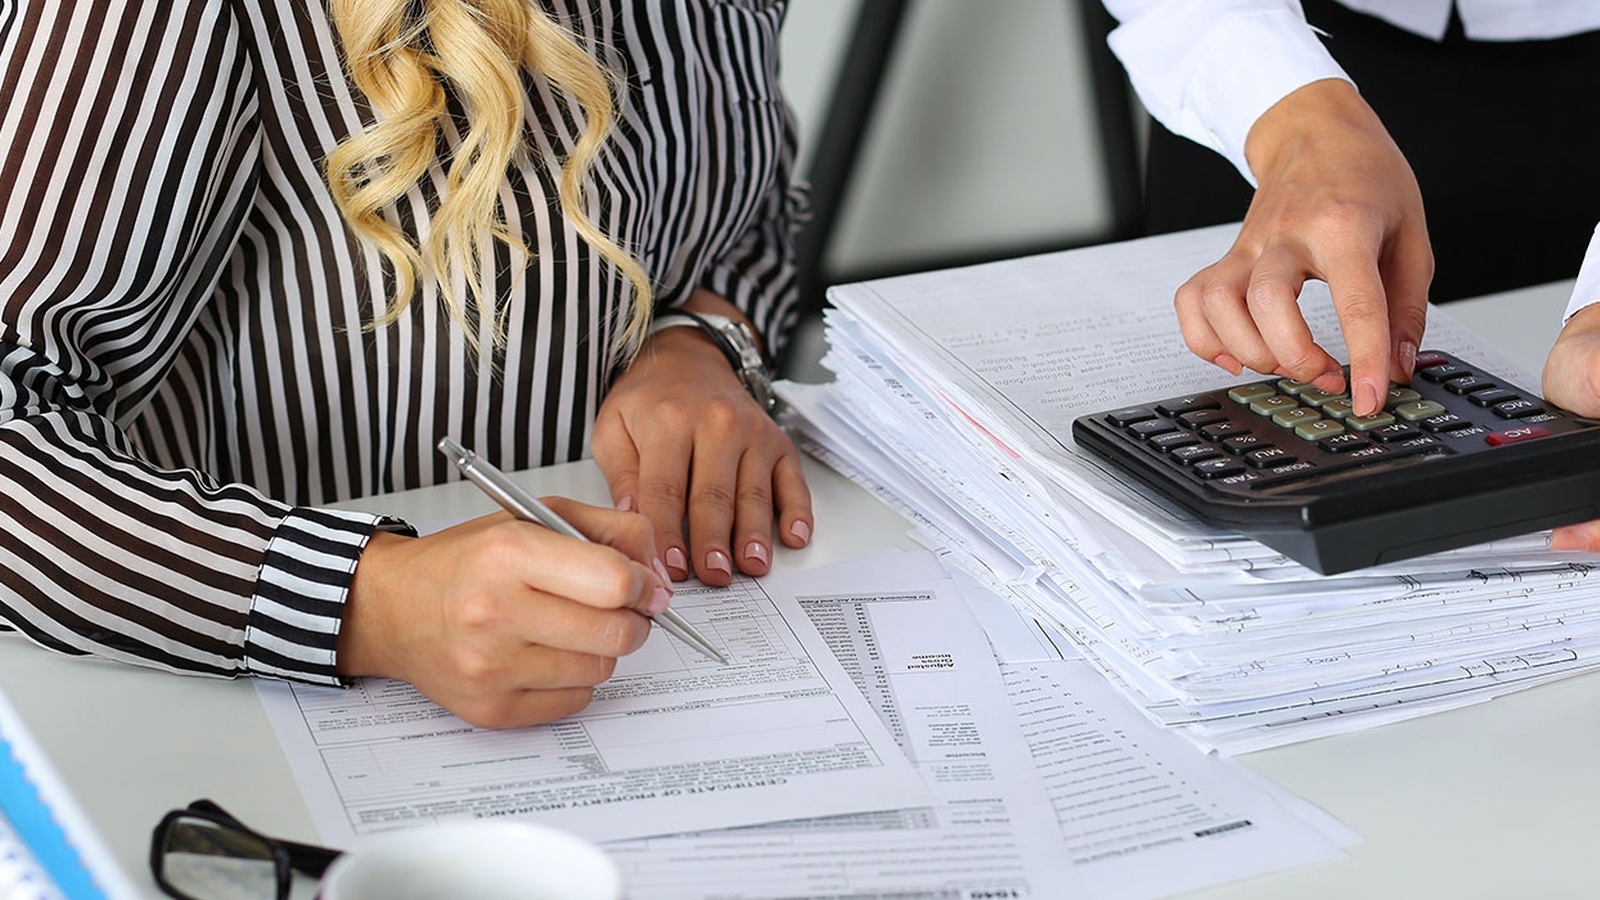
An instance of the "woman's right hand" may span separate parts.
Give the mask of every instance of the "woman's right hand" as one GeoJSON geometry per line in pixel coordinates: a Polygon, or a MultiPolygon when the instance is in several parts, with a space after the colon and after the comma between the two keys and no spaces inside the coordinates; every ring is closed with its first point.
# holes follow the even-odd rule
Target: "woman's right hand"
{"type": "Polygon", "coordinates": [[[428,536],[413,538],[382,532],[373,535],[356,569],[338,637],[337,668],[341,676],[385,676],[407,681],[428,697],[475,726],[501,728],[547,722],[581,710],[590,702],[593,687],[611,676],[617,659],[641,647],[649,633],[649,616],[667,609],[671,582],[657,564],[651,524],[643,516],[548,497],[545,501],[594,541],[590,544],[498,512],[428,536]]]}

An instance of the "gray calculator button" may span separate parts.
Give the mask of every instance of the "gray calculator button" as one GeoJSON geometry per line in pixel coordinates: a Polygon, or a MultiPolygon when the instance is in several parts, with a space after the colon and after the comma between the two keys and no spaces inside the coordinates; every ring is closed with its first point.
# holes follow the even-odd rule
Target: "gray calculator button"
{"type": "Polygon", "coordinates": [[[1446,414],[1447,410],[1443,405],[1431,400],[1420,400],[1398,405],[1394,410],[1394,414],[1407,421],[1414,422],[1446,414]]]}

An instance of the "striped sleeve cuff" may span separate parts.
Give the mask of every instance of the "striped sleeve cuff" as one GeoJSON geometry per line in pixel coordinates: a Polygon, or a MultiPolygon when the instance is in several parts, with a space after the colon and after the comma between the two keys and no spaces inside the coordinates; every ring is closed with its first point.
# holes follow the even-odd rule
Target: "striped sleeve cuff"
{"type": "Polygon", "coordinates": [[[413,528],[398,519],[353,511],[296,507],[278,526],[266,549],[253,596],[245,636],[245,666],[248,673],[326,685],[342,685],[335,668],[336,645],[346,597],[361,553],[375,531],[384,530],[415,534],[413,528]]]}

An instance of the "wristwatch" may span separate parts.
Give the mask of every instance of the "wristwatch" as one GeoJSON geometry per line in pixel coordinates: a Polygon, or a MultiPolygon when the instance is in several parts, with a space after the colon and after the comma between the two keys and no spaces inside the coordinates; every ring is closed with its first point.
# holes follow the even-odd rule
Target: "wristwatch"
{"type": "Polygon", "coordinates": [[[728,360],[746,389],[763,409],[769,412],[776,406],[776,397],[772,388],[772,379],[752,331],[745,323],[717,314],[692,312],[685,310],[675,310],[656,317],[649,327],[648,334],[652,335],[671,327],[697,327],[707,334],[728,360]]]}

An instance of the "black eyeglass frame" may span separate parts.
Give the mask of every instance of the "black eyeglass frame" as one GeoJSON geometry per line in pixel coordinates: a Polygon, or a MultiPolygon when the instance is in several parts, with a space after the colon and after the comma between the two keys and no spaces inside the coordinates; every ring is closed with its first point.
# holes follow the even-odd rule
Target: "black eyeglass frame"
{"type": "Polygon", "coordinates": [[[152,875],[163,892],[180,900],[208,900],[182,892],[167,882],[164,863],[166,854],[167,833],[174,823],[182,819],[198,819],[231,829],[260,841],[271,850],[276,880],[275,900],[288,900],[294,870],[319,878],[334,860],[344,854],[339,850],[270,837],[248,827],[208,798],[193,801],[185,809],[174,809],[165,814],[153,831],[149,860],[152,875]]]}

